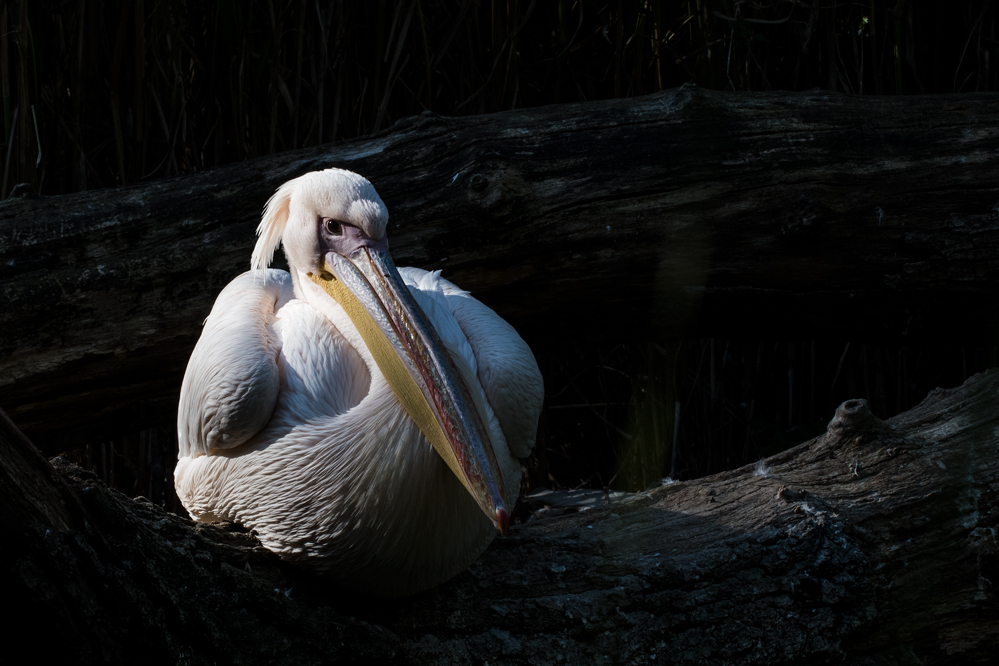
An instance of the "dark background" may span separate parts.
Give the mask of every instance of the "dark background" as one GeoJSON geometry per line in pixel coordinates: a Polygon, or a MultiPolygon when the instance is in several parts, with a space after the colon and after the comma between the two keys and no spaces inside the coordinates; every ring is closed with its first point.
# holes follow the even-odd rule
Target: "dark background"
{"type": "MultiPolygon", "coordinates": [[[[924,0],[690,2],[537,0],[316,2],[137,0],[129,2],[20,2],[2,3],[0,37],[4,114],[2,197],[23,181],[45,196],[165,178],[276,152],[370,135],[423,110],[453,116],[648,94],[684,84],[739,91],[824,89],[846,94],[903,95],[996,90],[997,6],[990,0],[947,2],[924,0]]],[[[818,331],[813,339],[661,338],[637,330],[630,339],[604,342],[561,340],[535,346],[547,387],[537,453],[528,463],[530,486],[643,489],[665,477],[691,478],[747,464],[821,433],[840,401],[862,396],[882,419],[906,410],[937,386],[953,387],[999,359],[996,342],[963,330],[941,339],[830,339],[818,331]]],[[[170,427],[154,423],[145,429],[109,437],[67,454],[122,490],[177,509],[171,488],[176,436],[170,427]]]]}

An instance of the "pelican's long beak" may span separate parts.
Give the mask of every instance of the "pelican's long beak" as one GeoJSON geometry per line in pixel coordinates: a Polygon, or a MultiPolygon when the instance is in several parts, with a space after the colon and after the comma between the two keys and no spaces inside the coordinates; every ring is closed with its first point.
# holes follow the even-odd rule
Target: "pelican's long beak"
{"type": "Polygon", "coordinates": [[[353,322],[400,402],[439,454],[503,535],[507,533],[510,518],[504,502],[503,481],[486,425],[486,413],[479,390],[472,392],[444,347],[435,329],[404,283],[383,242],[356,248],[346,257],[332,250],[325,255],[326,274],[308,276],[341,305],[353,322]]]}

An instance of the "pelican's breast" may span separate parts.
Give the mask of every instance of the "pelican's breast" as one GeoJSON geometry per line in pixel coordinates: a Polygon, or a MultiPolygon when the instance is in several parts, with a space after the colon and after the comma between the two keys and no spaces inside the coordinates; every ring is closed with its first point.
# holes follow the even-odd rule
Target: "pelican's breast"
{"type": "Polygon", "coordinates": [[[281,386],[278,400],[271,426],[331,419],[343,414],[356,406],[368,395],[371,383],[371,376],[367,365],[360,355],[337,330],[330,321],[313,307],[301,300],[293,300],[279,311],[274,328],[281,341],[281,349],[278,360],[281,386]]]}

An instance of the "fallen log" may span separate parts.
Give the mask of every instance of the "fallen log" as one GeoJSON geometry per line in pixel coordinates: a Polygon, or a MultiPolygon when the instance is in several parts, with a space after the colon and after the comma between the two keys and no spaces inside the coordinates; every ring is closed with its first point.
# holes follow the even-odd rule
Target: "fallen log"
{"type": "Polygon", "coordinates": [[[402,600],[357,599],[280,562],[250,535],[225,525],[198,525],[106,488],[94,475],[56,461],[57,474],[6,418],[0,420],[0,559],[4,599],[16,612],[6,628],[45,663],[368,663],[473,664],[658,663],[801,664],[994,663],[999,654],[999,433],[999,370],[974,376],[958,389],[935,391],[917,407],[884,423],[872,415],[862,399],[844,402],[822,436],[754,465],[695,481],[673,483],[607,507],[517,525],[466,572],[434,591],[402,600]]]}
{"type": "Polygon", "coordinates": [[[390,240],[397,264],[439,269],[512,322],[536,350],[557,346],[568,339],[629,340],[699,335],[773,339],[987,340],[997,330],[994,304],[999,290],[999,94],[934,97],[851,97],[819,92],[726,95],[689,86],[652,96],[451,119],[428,114],[407,120],[377,137],[263,158],[170,180],[59,197],[15,197],[0,203],[0,405],[44,450],[91,441],[108,433],[172,420],[184,365],[215,296],[230,279],[247,268],[261,207],[277,185],[306,171],[336,166],[359,171],[373,182],[391,209],[390,240]]]}

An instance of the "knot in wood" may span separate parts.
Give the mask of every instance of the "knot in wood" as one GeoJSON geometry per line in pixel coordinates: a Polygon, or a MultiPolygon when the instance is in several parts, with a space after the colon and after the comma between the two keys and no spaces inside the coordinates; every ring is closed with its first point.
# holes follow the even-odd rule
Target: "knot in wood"
{"type": "Polygon", "coordinates": [[[19,183],[14,186],[10,193],[8,198],[15,199],[34,199],[38,198],[38,194],[30,183],[19,183]]]}
{"type": "Polygon", "coordinates": [[[393,124],[392,130],[406,130],[411,128],[417,130],[423,129],[435,125],[440,125],[444,124],[444,118],[428,109],[416,116],[412,116],[400,119],[393,124]]]}
{"type": "Polygon", "coordinates": [[[827,432],[835,437],[854,436],[865,434],[879,434],[890,430],[890,426],[879,419],[872,413],[866,399],[852,399],[844,402],[838,407],[833,418],[827,428],[827,432]]]}
{"type": "Polygon", "coordinates": [[[495,220],[513,217],[516,209],[524,204],[526,198],[530,196],[531,188],[525,181],[521,173],[511,168],[500,168],[494,171],[490,171],[488,176],[480,173],[473,175],[470,180],[469,196],[473,202],[495,220]]]}

